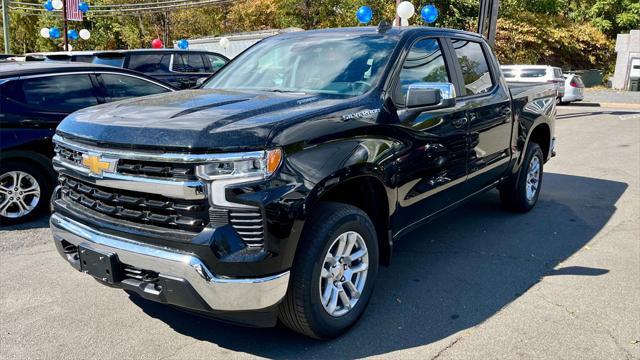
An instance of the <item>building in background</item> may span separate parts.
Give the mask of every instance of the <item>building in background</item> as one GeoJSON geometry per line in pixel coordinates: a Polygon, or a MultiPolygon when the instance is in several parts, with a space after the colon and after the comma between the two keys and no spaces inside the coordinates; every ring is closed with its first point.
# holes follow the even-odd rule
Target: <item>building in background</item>
{"type": "MultiPolygon", "coordinates": [[[[303,31],[303,29],[297,28],[288,28],[284,29],[272,29],[260,31],[233,34],[215,37],[210,37],[189,39],[189,50],[206,50],[222,54],[231,59],[239,54],[252,45],[261,40],[268,37],[283,33],[299,31],[303,31]],[[227,38],[229,41],[229,47],[223,47],[219,41],[223,38],[227,38]]],[[[174,47],[177,47],[177,43],[174,43],[174,47]]]]}
{"type": "MultiPolygon", "coordinates": [[[[615,49],[617,54],[615,70],[612,82],[612,89],[631,90],[632,88],[632,80],[635,85],[637,80],[639,79],[631,79],[631,74],[634,66],[640,66],[640,30],[631,30],[629,34],[618,34],[617,36],[615,49]]],[[[637,90],[637,85],[636,86],[634,90],[637,90]]]]}

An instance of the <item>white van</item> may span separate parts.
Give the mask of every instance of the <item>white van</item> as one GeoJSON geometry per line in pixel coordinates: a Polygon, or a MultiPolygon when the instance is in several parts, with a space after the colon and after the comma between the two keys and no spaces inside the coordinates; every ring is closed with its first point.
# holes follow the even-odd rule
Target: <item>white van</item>
{"type": "Polygon", "coordinates": [[[546,82],[554,84],[557,92],[557,96],[558,100],[564,96],[565,90],[565,80],[562,71],[559,67],[555,67],[544,65],[502,65],[501,69],[504,77],[507,82],[518,82],[533,83],[546,82]]]}

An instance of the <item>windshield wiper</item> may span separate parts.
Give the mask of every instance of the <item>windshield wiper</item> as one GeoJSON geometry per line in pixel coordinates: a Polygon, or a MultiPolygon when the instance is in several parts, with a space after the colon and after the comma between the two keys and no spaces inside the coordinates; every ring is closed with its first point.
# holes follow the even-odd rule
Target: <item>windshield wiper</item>
{"type": "Polygon", "coordinates": [[[307,94],[306,92],[294,90],[290,90],[274,89],[264,89],[263,91],[273,92],[280,93],[290,93],[303,94],[307,94]]]}

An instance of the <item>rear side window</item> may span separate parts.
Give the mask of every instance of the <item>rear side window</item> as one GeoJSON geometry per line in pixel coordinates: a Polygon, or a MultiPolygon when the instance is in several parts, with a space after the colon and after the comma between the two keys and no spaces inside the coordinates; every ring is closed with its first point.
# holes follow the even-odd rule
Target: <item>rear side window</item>
{"type": "Polygon", "coordinates": [[[22,94],[24,97],[23,102],[31,106],[37,107],[45,111],[51,111],[72,112],[98,103],[90,77],[86,74],[76,74],[74,75],[65,75],[27,79],[21,81],[22,94]]]}
{"type": "Polygon", "coordinates": [[[203,59],[201,54],[175,54],[174,57],[173,71],[182,72],[207,72],[203,59]]]}
{"type": "Polygon", "coordinates": [[[169,72],[171,54],[131,54],[129,60],[127,68],[144,73],[148,73],[169,72]]]}
{"type": "Polygon", "coordinates": [[[396,97],[399,100],[403,100],[407,92],[409,85],[416,83],[427,82],[450,82],[450,80],[442,53],[438,39],[424,39],[416,42],[412,47],[403,64],[399,77],[399,93],[396,97]]]}
{"type": "Polygon", "coordinates": [[[515,78],[515,72],[512,70],[502,70],[503,76],[506,78],[515,78]]]}
{"type": "Polygon", "coordinates": [[[464,40],[456,40],[452,40],[458,62],[462,71],[465,87],[462,96],[474,95],[487,92],[493,85],[487,59],[484,54],[481,44],[476,42],[464,40]]]}
{"type": "Polygon", "coordinates": [[[209,54],[205,55],[209,61],[210,65],[210,67],[209,71],[211,72],[215,72],[220,69],[220,68],[226,64],[226,60],[224,58],[214,55],[209,54]]]}
{"type": "Polygon", "coordinates": [[[117,55],[95,56],[94,55],[92,63],[117,67],[121,68],[123,67],[124,59],[124,55],[117,54],[117,55]]]}
{"type": "Polygon", "coordinates": [[[562,70],[560,69],[554,69],[554,78],[561,78],[563,77],[562,70]]]}
{"type": "Polygon", "coordinates": [[[114,101],[134,97],[143,96],[161,93],[170,91],[165,88],[154,83],[138,78],[129,76],[113,74],[101,74],[100,76],[105,88],[105,95],[109,101],[114,101]]]}
{"type": "Polygon", "coordinates": [[[523,69],[522,71],[521,69],[520,77],[523,78],[544,78],[546,75],[546,70],[544,69],[523,69]]]}

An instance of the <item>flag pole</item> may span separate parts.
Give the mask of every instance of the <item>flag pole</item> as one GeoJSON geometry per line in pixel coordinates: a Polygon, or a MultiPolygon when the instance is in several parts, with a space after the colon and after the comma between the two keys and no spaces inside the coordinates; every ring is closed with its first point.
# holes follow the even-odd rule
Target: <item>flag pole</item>
{"type": "Polygon", "coordinates": [[[64,50],[68,52],[68,36],[67,31],[68,33],[67,8],[67,0],[62,0],[63,6],[63,10],[64,30],[64,50]]]}

